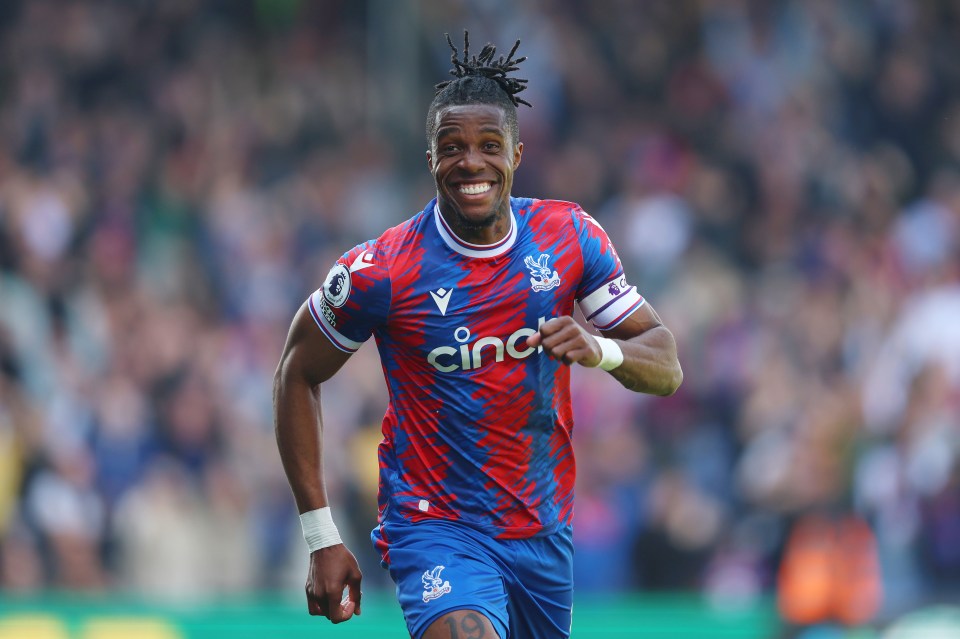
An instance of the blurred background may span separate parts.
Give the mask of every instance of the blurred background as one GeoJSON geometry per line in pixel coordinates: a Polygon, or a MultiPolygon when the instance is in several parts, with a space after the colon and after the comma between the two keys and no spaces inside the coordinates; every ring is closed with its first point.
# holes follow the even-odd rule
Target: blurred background
{"type": "MultiPolygon", "coordinates": [[[[448,77],[449,53],[443,34],[469,28],[476,47],[491,40],[505,53],[518,37],[531,108],[519,109],[525,161],[516,176],[515,195],[577,200],[603,224],[617,245],[627,273],[676,335],[687,379],[677,395],[663,400],[621,391],[611,377],[575,369],[573,384],[577,421],[576,584],[579,601],[625,601],[624,637],[644,637],[642,617],[666,596],[715,625],[725,615],[754,614],[742,637],[896,637],[902,615],[960,600],[960,2],[953,0],[644,0],[432,1],[402,0],[4,0],[0,5],[0,613],[0,637],[34,637],[11,618],[53,610],[51,636],[83,636],[63,597],[131,598],[162,607],[279,595],[312,632],[334,632],[299,609],[307,553],[273,440],[271,380],[292,315],[341,253],[419,211],[434,192],[425,161],[424,117],[436,83],[448,77]]],[[[395,606],[367,535],[375,523],[376,447],[386,397],[372,340],[324,388],[328,480],[339,528],[365,570],[365,592],[395,606]]],[[[389,630],[373,636],[405,636],[396,612],[389,630]]],[[[163,637],[191,635],[174,620],[163,637]]]]}

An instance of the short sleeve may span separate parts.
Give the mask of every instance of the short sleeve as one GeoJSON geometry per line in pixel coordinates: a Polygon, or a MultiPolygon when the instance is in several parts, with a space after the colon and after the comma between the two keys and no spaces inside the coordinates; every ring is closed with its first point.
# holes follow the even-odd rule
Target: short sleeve
{"type": "Polygon", "coordinates": [[[318,326],[337,348],[348,353],[353,353],[367,340],[376,328],[384,323],[390,308],[391,288],[388,269],[377,249],[376,243],[371,241],[360,245],[343,255],[331,268],[322,286],[311,295],[307,301],[310,312],[318,326]]]}
{"type": "Polygon", "coordinates": [[[578,303],[585,317],[599,330],[609,330],[615,327],[644,304],[644,299],[633,285],[628,283],[620,260],[608,235],[598,222],[580,208],[573,210],[573,222],[577,233],[584,262],[584,272],[577,294],[578,303]]]}

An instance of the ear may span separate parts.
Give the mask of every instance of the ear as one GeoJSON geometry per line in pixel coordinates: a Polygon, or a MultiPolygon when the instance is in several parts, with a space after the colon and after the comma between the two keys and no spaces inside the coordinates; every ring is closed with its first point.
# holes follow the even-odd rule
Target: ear
{"type": "Polygon", "coordinates": [[[428,170],[432,173],[433,169],[432,160],[432,154],[429,148],[426,152],[426,157],[428,168],[428,170]]]}
{"type": "Polygon", "coordinates": [[[523,146],[523,142],[518,142],[515,147],[514,152],[514,159],[513,168],[516,169],[520,165],[522,156],[523,146]]]}

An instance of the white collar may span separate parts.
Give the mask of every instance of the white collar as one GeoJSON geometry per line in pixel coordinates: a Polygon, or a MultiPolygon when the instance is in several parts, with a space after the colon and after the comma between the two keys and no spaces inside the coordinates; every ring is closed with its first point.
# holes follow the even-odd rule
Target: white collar
{"type": "Polygon", "coordinates": [[[500,256],[508,251],[515,243],[517,235],[517,223],[512,208],[510,212],[510,228],[506,236],[495,244],[483,245],[468,243],[456,236],[452,229],[448,225],[441,214],[437,203],[434,208],[435,219],[438,232],[449,248],[465,256],[476,258],[488,258],[500,256]]]}

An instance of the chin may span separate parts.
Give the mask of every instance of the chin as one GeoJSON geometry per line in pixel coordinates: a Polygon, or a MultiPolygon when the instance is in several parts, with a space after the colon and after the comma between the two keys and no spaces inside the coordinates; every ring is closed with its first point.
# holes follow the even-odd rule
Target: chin
{"type": "Polygon", "coordinates": [[[495,207],[484,216],[479,218],[469,217],[461,213],[459,216],[463,227],[469,230],[481,230],[493,226],[497,219],[497,210],[495,207]]]}
{"type": "Polygon", "coordinates": [[[468,214],[464,209],[458,207],[457,211],[462,223],[468,228],[473,229],[480,229],[487,228],[495,224],[502,214],[509,214],[510,209],[509,200],[500,198],[494,201],[482,209],[473,208],[468,214]]]}

